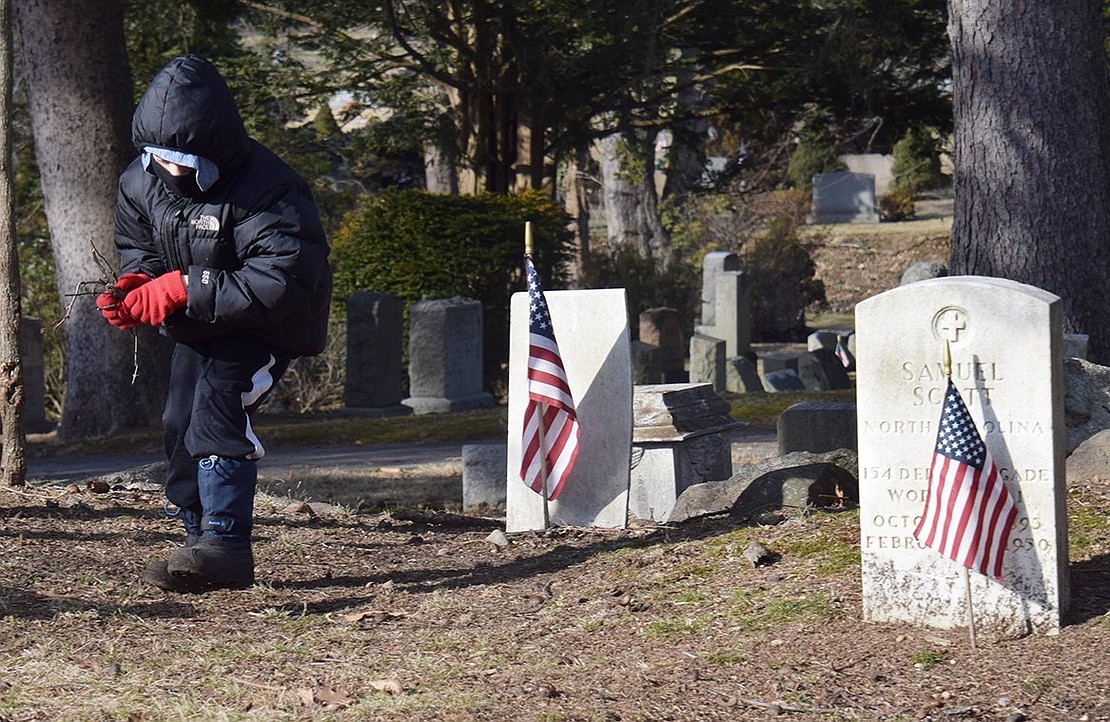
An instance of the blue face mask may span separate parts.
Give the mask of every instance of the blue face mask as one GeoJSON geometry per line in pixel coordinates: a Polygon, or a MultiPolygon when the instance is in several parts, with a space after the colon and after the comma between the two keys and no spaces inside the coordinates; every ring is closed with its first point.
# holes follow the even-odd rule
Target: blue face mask
{"type": "Polygon", "coordinates": [[[181,198],[196,199],[203,193],[197,183],[195,170],[191,169],[184,175],[176,176],[172,174],[158,163],[153,160],[149,166],[150,170],[163,184],[171,194],[181,198]]]}

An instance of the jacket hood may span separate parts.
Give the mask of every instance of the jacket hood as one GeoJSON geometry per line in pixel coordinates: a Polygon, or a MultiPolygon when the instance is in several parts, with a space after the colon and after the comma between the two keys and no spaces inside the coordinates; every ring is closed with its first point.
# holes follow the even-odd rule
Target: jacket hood
{"type": "Polygon", "coordinates": [[[148,145],[174,149],[210,160],[219,168],[222,176],[226,175],[240,163],[248,150],[248,138],[234,99],[224,80],[214,66],[201,56],[192,54],[173,59],[154,77],[136,108],[132,123],[132,141],[140,152],[148,145]]]}

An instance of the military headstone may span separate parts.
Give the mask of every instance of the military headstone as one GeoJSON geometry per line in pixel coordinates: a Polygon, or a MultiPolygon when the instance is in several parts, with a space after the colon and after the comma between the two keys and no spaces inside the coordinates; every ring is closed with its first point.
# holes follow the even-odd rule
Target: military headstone
{"type": "MultiPolygon", "coordinates": [[[[626,526],[632,425],[632,396],[629,329],[623,288],[597,290],[555,291],[545,293],[565,370],[575,402],[580,429],[579,451],[575,465],[559,497],[548,505],[552,525],[617,528],[626,526]]],[[[506,532],[543,529],[543,498],[524,484],[520,477],[522,429],[527,400],[528,294],[516,292],[511,300],[508,418],[508,455],[506,509],[506,532]]]]}
{"type": "Polygon", "coordinates": [[[1062,305],[1059,298],[1041,289],[1001,279],[964,276],[921,281],[888,291],[857,304],[857,397],[861,511],[861,546],[864,618],[875,622],[904,622],[933,628],[960,628],[968,625],[969,595],[965,594],[964,567],[918,542],[913,533],[923,512],[947,380],[943,369],[944,343],[951,344],[951,375],[1018,509],[1018,518],[1007,541],[1001,582],[970,571],[970,600],[978,629],[1005,636],[1059,631],[1068,596],[1068,565],[1064,471],[1064,432],[1062,354],[1062,305]]]}

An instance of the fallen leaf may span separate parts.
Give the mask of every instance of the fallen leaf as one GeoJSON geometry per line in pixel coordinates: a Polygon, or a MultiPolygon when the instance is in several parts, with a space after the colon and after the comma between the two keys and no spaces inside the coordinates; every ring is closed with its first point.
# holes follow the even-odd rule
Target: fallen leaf
{"type": "Polygon", "coordinates": [[[295,501],[286,507],[284,511],[291,514],[300,514],[313,515],[313,511],[311,507],[307,502],[301,501],[295,501]]]}
{"type": "Polygon", "coordinates": [[[376,610],[369,610],[367,611],[353,612],[339,615],[339,619],[346,622],[356,623],[364,621],[371,621],[375,623],[381,623],[400,616],[386,611],[376,610]]]}
{"type": "Polygon", "coordinates": [[[402,694],[404,690],[399,680],[395,678],[391,678],[383,680],[373,681],[368,683],[371,689],[393,695],[398,695],[402,694]]]}
{"type": "Polygon", "coordinates": [[[339,709],[347,707],[356,700],[343,691],[338,691],[324,685],[317,685],[314,689],[300,688],[295,690],[296,695],[303,705],[318,705],[333,709],[339,709]]]}

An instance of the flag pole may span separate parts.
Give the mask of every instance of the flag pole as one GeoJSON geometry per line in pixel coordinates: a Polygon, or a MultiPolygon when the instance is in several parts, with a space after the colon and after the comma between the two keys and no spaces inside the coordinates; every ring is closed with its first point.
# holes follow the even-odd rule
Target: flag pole
{"type": "MultiPolygon", "coordinates": [[[[543,505],[543,512],[544,530],[550,528],[550,515],[548,493],[548,478],[544,440],[545,433],[543,416],[542,412],[537,415],[539,447],[541,489],[540,493],[543,505]]],[[[533,251],[533,239],[531,221],[525,221],[525,257],[531,258],[533,251]]]]}
{"type": "MultiPolygon", "coordinates": [[[[973,605],[973,601],[969,572],[967,566],[961,564],[962,574],[968,608],[968,625],[971,650],[977,650],[977,639],[973,605]]],[[[943,369],[947,380],[951,382],[952,361],[950,345],[950,341],[945,339],[944,353],[943,358],[943,369]]]]}

